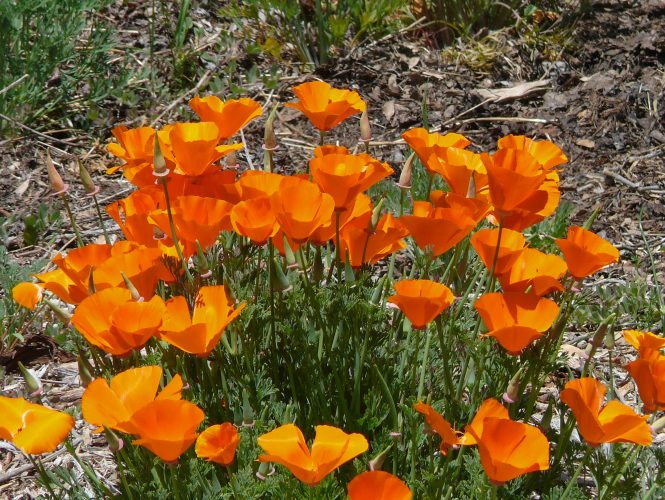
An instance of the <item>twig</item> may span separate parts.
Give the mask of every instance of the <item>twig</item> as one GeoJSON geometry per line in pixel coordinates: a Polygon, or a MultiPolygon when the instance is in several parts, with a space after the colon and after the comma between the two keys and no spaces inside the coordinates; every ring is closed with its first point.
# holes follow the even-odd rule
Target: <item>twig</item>
{"type": "Polygon", "coordinates": [[[18,126],[32,133],[45,139],[53,142],[60,143],[69,146],[77,145],[74,143],[70,142],[67,140],[58,139],[38,131],[20,122],[1,113],[0,114],[0,118],[12,122],[18,126]]]}
{"type": "Polygon", "coordinates": [[[18,85],[30,75],[26,74],[25,74],[16,80],[12,83],[0,90],[0,95],[4,94],[5,93],[14,87],[18,85]]]}
{"type": "Polygon", "coordinates": [[[157,122],[165,115],[173,109],[184,100],[188,96],[197,92],[199,88],[206,84],[210,78],[212,74],[212,70],[207,70],[201,78],[194,87],[183,94],[178,98],[170,104],[151,122],[150,126],[154,127],[157,122]]]}
{"type": "MultiPolygon", "coordinates": [[[[20,475],[34,468],[34,466],[31,462],[13,469],[4,475],[0,477],[0,484],[4,484],[15,477],[20,475]]],[[[64,447],[52,453],[41,459],[41,463],[49,462],[68,451],[64,447]]]]}
{"type": "Polygon", "coordinates": [[[514,117],[506,117],[496,116],[494,117],[483,117],[471,118],[459,121],[453,122],[456,124],[460,124],[478,122],[510,122],[517,123],[521,122],[536,123],[541,123],[545,124],[554,122],[551,120],[540,118],[514,117]]]}
{"type": "Polygon", "coordinates": [[[623,184],[633,189],[640,189],[640,185],[630,180],[618,173],[612,171],[608,169],[604,169],[603,172],[604,175],[611,177],[623,184]]]}

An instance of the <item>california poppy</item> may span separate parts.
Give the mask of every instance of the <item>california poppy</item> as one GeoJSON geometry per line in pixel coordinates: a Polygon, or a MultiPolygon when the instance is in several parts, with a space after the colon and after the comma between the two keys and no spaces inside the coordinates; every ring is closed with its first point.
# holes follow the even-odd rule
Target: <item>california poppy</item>
{"type": "Polygon", "coordinates": [[[34,310],[36,306],[41,300],[43,295],[44,287],[42,284],[30,282],[23,282],[14,286],[12,290],[12,297],[18,304],[31,310],[34,310]]]}
{"type": "Polygon", "coordinates": [[[499,275],[499,281],[504,291],[523,292],[529,289],[538,296],[543,296],[555,290],[560,291],[564,290],[560,280],[567,271],[566,262],[557,255],[547,254],[532,248],[524,248],[519,254],[509,269],[499,275]]]}
{"type": "Polygon", "coordinates": [[[482,295],[474,305],[489,331],[486,336],[494,337],[509,354],[517,355],[534,340],[538,338],[551,327],[559,312],[559,308],[555,302],[549,299],[539,297],[534,294],[527,294],[516,292],[508,292],[504,293],[491,293],[482,295]]]}
{"type": "Polygon", "coordinates": [[[124,288],[107,288],[91,295],[82,301],[75,310],[71,320],[73,326],[92,344],[108,353],[120,356],[142,347],[158,330],[161,325],[165,307],[164,303],[160,297],[156,295],[147,301],[139,301],[133,300],[130,291],[124,288]]]}
{"type": "Polygon", "coordinates": [[[239,235],[249,238],[254,243],[258,245],[263,245],[273,236],[277,233],[279,227],[270,199],[266,196],[261,197],[251,198],[240,202],[233,207],[230,214],[230,218],[232,226],[239,235]]]}
{"type": "Polygon", "coordinates": [[[353,155],[349,154],[328,154],[324,156],[312,158],[309,163],[313,179],[318,185],[322,191],[331,195],[335,204],[335,210],[340,211],[345,210],[351,206],[356,196],[393,172],[393,171],[386,163],[382,163],[366,154],[353,155]]]}
{"type": "Polygon", "coordinates": [[[410,500],[412,497],[412,493],[404,482],[397,477],[385,471],[376,470],[363,472],[350,481],[348,485],[348,490],[349,500],[365,500],[369,499],[378,500],[410,500]]]}
{"type": "Polygon", "coordinates": [[[560,199],[559,180],[558,174],[555,170],[545,171],[545,177],[542,183],[532,194],[518,205],[513,208],[508,214],[504,214],[501,220],[504,227],[518,231],[522,231],[531,226],[540,222],[555,212],[559,204],[560,199]]]}
{"type": "Polygon", "coordinates": [[[238,179],[237,184],[241,199],[246,200],[253,198],[270,196],[279,190],[282,181],[286,176],[270,172],[248,170],[238,179]]]}
{"type": "Polygon", "coordinates": [[[209,427],[202,432],[197,439],[195,449],[196,455],[201,458],[221,464],[226,466],[231,464],[234,460],[237,447],[240,441],[240,437],[234,425],[228,422],[222,424],[209,427]]]}
{"type": "Polygon", "coordinates": [[[516,149],[526,151],[538,161],[546,170],[550,170],[557,166],[567,162],[569,160],[560,148],[548,140],[534,140],[524,136],[509,135],[499,139],[497,144],[500,149],[516,149]]]}
{"type": "Polygon", "coordinates": [[[639,416],[629,407],[618,401],[610,401],[601,409],[602,404],[605,397],[606,389],[599,381],[589,377],[569,381],[560,394],[560,399],[573,411],[580,433],[591,446],[596,446],[602,443],[627,442],[649,446],[652,441],[652,434],[649,426],[646,421],[647,417],[639,416]]]}
{"type": "Polygon", "coordinates": [[[607,265],[618,262],[619,258],[619,251],[610,243],[599,236],[579,226],[571,226],[568,230],[566,239],[557,239],[556,243],[563,253],[570,273],[574,278],[580,280],[594,273],[607,265]]]}
{"type": "Polygon", "coordinates": [[[455,147],[448,147],[442,148],[435,145],[427,163],[428,169],[442,176],[451,191],[461,196],[478,198],[488,202],[489,197],[487,172],[479,154],[463,149],[455,147]]]}
{"type": "Polygon", "coordinates": [[[660,355],[659,351],[665,346],[665,338],[657,335],[651,332],[640,331],[636,330],[625,330],[623,334],[626,341],[639,352],[639,356],[645,358],[651,357],[653,354],[660,355]]]}
{"type": "Polygon", "coordinates": [[[346,462],[367,451],[369,445],[366,438],[360,434],[348,434],[338,428],[326,425],[320,425],[316,427],[316,433],[310,453],[301,430],[293,424],[287,424],[257,438],[258,445],[267,453],[258,457],[260,462],[274,462],[282,465],[289,469],[299,480],[308,485],[316,485],[327,475],[346,462]]]}
{"type": "MultiPolygon", "coordinates": [[[[345,231],[347,227],[352,227],[362,231],[366,231],[372,214],[373,209],[371,200],[365,193],[360,193],[355,198],[352,205],[346,210],[339,212],[339,227],[343,245],[342,252],[344,255],[345,249],[344,243],[349,243],[345,238],[345,231]]],[[[333,238],[336,233],[336,214],[331,214],[330,224],[320,226],[311,236],[310,241],[315,244],[322,245],[333,238]]],[[[351,257],[352,262],[355,263],[360,259],[351,257]]]]}
{"type": "Polygon", "coordinates": [[[134,129],[129,129],[123,125],[113,128],[112,133],[119,143],[112,143],[108,144],[107,149],[110,153],[124,161],[124,165],[110,168],[107,172],[112,173],[121,168],[125,177],[133,184],[139,186],[147,185],[154,181],[152,174],[152,165],[154,149],[155,131],[152,127],[142,127],[134,129]]]}
{"type": "Polygon", "coordinates": [[[474,207],[458,204],[450,208],[436,208],[427,201],[415,201],[413,205],[413,215],[405,215],[398,219],[409,231],[419,248],[431,251],[433,257],[439,256],[456,245],[462,240],[475,228],[479,221],[476,217],[477,211],[474,207]]]}
{"type": "Polygon", "coordinates": [[[219,286],[205,286],[200,288],[196,297],[193,314],[191,316],[185,297],[177,295],[166,302],[166,312],[160,333],[160,337],[165,341],[186,352],[202,356],[208,356],[219,341],[224,330],[240,313],[245,307],[244,302],[234,309],[233,304],[227,293],[225,285],[219,286]]]}
{"type": "Polygon", "coordinates": [[[420,279],[422,280],[403,280],[396,282],[394,286],[396,294],[388,298],[389,302],[396,304],[411,322],[414,328],[419,329],[425,329],[429,323],[435,319],[444,310],[451,305],[454,299],[452,291],[444,285],[430,280],[420,279]]]}
{"type": "Polygon", "coordinates": [[[312,81],[298,85],[292,89],[299,100],[285,105],[299,110],[307,117],[314,127],[321,131],[328,131],[352,115],[363,112],[366,108],[366,104],[357,92],[349,90],[333,88],[328,83],[319,81],[312,81]]]}
{"type": "Polygon", "coordinates": [[[493,271],[496,276],[510,270],[514,263],[517,259],[525,245],[525,239],[522,233],[506,229],[483,229],[476,232],[470,239],[471,244],[487,269],[493,271]],[[502,235],[497,252],[497,241],[500,233],[502,235]]]}
{"type": "Polygon", "coordinates": [[[640,398],[644,404],[643,409],[646,413],[650,413],[661,410],[665,410],[665,356],[659,354],[646,358],[640,358],[627,364],[625,368],[631,375],[635,381],[639,392],[640,398]]]}
{"type": "Polygon", "coordinates": [[[174,462],[193,444],[198,435],[196,431],[205,416],[203,411],[193,403],[182,400],[166,399],[153,401],[132,414],[130,422],[134,434],[139,435],[138,439],[133,440],[133,444],[142,446],[149,450],[166,462],[174,462]]]}
{"type": "Polygon", "coordinates": [[[329,225],[335,206],[333,198],[328,194],[322,192],[316,184],[299,178],[289,177],[283,180],[278,191],[273,194],[270,199],[273,212],[281,228],[287,236],[297,243],[305,243],[317,229],[329,225]]]}
{"type": "Polygon", "coordinates": [[[471,423],[465,427],[465,432],[461,439],[461,444],[468,446],[476,445],[476,436],[482,435],[484,423],[485,419],[490,418],[505,419],[509,419],[509,415],[508,411],[500,402],[495,399],[490,398],[483,402],[477,411],[471,423]]]}
{"type": "Polygon", "coordinates": [[[226,145],[218,145],[219,130],[216,124],[212,122],[194,122],[190,123],[178,122],[170,129],[168,134],[170,148],[163,148],[162,152],[165,159],[175,163],[175,174],[194,176],[202,174],[215,162],[230,152],[242,148],[242,144],[226,145]]]}
{"type": "Polygon", "coordinates": [[[403,133],[402,137],[413,150],[427,170],[432,175],[437,172],[438,162],[436,157],[435,150],[440,154],[447,148],[466,148],[471,142],[462,135],[455,133],[442,134],[438,133],[431,133],[423,128],[414,128],[403,133]],[[431,161],[429,159],[434,156],[431,161]]]}
{"type": "Polygon", "coordinates": [[[22,398],[12,398],[0,395],[0,439],[11,441],[16,447],[29,454],[38,454],[52,452],[67,436],[75,424],[75,420],[68,414],[45,407],[41,405],[28,402],[22,398]]]}
{"type": "Polygon", "coordinates": [[[342,255],[348,255],[350,265],[356,269],[367,263],[375,263],[387,256],[406,247],[402,239],[408,235],[408,230],[400,223],[399,219],[394,218],[390,213],[385,213],[378,222],[373,232],[361,218],[344,226],[340,233],[342,255]]]}
{"type": "Polygon", "coordinates": [[[483,420],[482,432],[478,433],[474,428],[470,426],[469,431],[476,441],[479,449],[481,463],[490,481],[496,484],[502,484],[526,473],[545,470],[549,469],[549,444],[547,438],[537,427],[508,419],[489,417],[483,420]]]}
{"type": "Polygon", "coordinates": [[[262,111],[261,105],[257,102],[249,98],[231,99],[227,101],[223,101],[217,96],[210,95],[203,98],[195,97],[188,102],[190,106],[203,122],[214,122],[218,128],[218,141],[223,142],[233,136],[252,120],[261,115],[262,111]]]}
{"type": "Polygon", "coordinates": [[[535,158],[525,151],[512,149],[501,149],[492,155],[482,154],[481,158],[487,170],[490,197],[496,217],[500,222],[517,208],[531,212],[537,212],[545,207],[547,203],[547,197],[546,192],[539,196],[534,196],[545,180],[545,171],[535,158]]]}
{"type": "Polygon", "coordinates": [[[177,373],[158,395],[157,393],[162,375],[162,369],[158,366],[146,366],[126,370],[112,377],[110,385],[104,378],[97,378],[88,385],[83,393],[81,406],[84,419],[97,427],[96,431],[101,432],[104,427],[127,433],[136,433],[131,421],[132,415],[156,399],[161,400],[170,399],[177,400],[181,399],[181,391],[184,385],[181,378],[177,373]]]}
{"type": "Polygon", "coordinates": [[[457,432],[453,429],[448,421],[431,406],[421,402],[414,404],[414,409],[425,416],[425,420],[428,426],[439,435],[441,439],[440,448],[441,453],[445,456],[451,448],[461,444],[461,440],[459,437],[457,432]]]}
{"type": "Polygon", "coordinates": [[[153,184],[139,189],[122,199],[107,205],[106,211],[118,225],[126,239],[150,247],[156,247],[157,243],[153,235],[155,225],[149,221],[148,216],[151,212],[165,208],[165,196],[162,188],[153,184]]]}

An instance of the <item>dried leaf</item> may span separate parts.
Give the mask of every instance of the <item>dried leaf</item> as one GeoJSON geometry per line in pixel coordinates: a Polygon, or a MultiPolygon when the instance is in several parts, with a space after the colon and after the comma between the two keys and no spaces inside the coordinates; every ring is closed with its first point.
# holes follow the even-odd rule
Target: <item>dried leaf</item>
{"type": "Polygon", "coordinates": [[[551,80],[548,79],[531,82],[524,82],[508,88],[476,89],[476,91],[483,99],[490,99],[494,102],[499,102],[523,98],[539,92],[545,91],[549,86],[551,80]]]}
{"type": "Polygon", "coordinates": [[[591,149],[595,148],[595,142],[591,140],[585,139],[578,139],[574,142],[578,145],[585,148],[591,149]]]}
{"type": "Polygon", "coordinates": [[[395,114],[395,102],[394,100],[390,100],[385,102],[382,108],[383,113],[387,121],[390,121],[391,119],[395,114]]]}

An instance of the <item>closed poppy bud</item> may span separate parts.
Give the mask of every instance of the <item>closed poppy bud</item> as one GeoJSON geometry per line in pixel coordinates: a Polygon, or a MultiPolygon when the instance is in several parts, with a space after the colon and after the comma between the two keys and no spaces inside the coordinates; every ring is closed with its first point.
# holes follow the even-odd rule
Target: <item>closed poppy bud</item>
{"type": "Polygon", "coordinates": [[[130,292],[132,299],[136,301],[140,301],[144,299],[143,298],[138,291],[128,276],[123,272],[120,272],[126,287],[130,292]]]}
{"type": "Polygon", "coordinates": [[[406,484],[397,477],[387,472],[370,470],[356,476],[348,485],[348,490],[349,500],[364,500],[368,499],[379,500],[411,500],[412,494],[406,484]]]}
{"type": "Polygon", "coordinates": [[[275,469],[273,465],[267,462],[261,462],[255,476],[260,480],[264,481],[268,477],[275,473],[275,469]]]}
{"type": "Polygon", "coordinates": [[[405,190],[409,190],[412,185],[412,178],[413,164],[416,157],[416,153],[412,153],[408,158],[403,167],[398,181],[398,185],[401,189],[405,190]]]}
{"type": "Polygon", "coordinates": [[[94,379],[93,373],[93,369],[88,360],[84,357],[80,351],[77,357],[77,364],[79,372],[79,377],[83,386],[83,387],[87,387],[94,379]]]}
{"type": "Polygon", "coordinates": [[[508,385],[507,389],[502,398],[506,403],[510,404],[515,403],[518,399],[519,395],[518,393],[520,385],[523,368],[520,368],[511,379],[508,385]]]}
{"type": "Polygon", "coordinates": [[[391,444],[369,461],[368,466],[371,471],[380,470],[382,466],[389,454],[392,449],[393,445],[391,444]]]}
{"type": "Polygon", "coordinates": [[[665,415],[654,422],[651,426],[652,430],[654,434],[658,434],[665,429],[665,415]]]}
{"type": "Polygon", "coordinates": [[[277,108],[276,105],[271,112],[266,122],[264,132],[264,143],[263,147],[267,150],[273,150],[277,148],[277,141],[276,136],[274,130],[274,122],[276,114],[277,108]]]}
{"type": "Polygon", "coordinates": [[[253,427],[255,422],[254,423],[255,414],[253,409],[250,404],[248,395],[246,390],[243,390],[242,418],[242,425],[245,427],[253,427]]]}
{"type": "Polygon", "coordinates": [[[43,300],[46,304],[62,322],[66,325],[70,324],[72,316],[69,312],[63,309],[59,306],[53,302],[47,299],[43,300]]]}
{"type": "Polygon", "coordinates": [[[84,188],[87,194],[90,195],[95,194],[99,189],[94,183],[88,171],[80,160],[77,159],[77,162],[79,170],[79,177],[84,188]]]}
{"type": "Polygon", "coordinates": [[[381,198],[381,200],[377,204],[372,212],[370,223],[370,232],[374,232],[375,228],[376,228],[381,217],[381,212],[384,204],[385,198],[381,198]]]}
{"type": "Polygon", "coordinates": [[[368,146],[372,138],[372,133],[370,124],[367,112],[367,108],[361,113],[360,124],[360,130],[361,140],[368,146]]]}
{"type": "Polygon", "coordinates": [[[50,152],[51,151],[47,150],[46,159],[46,163],[49,180],[52,190],[54,195],[63,193],[67,190],[68,186],[63,182],[62,178],[58,172],[51,158],[50,152]]]}
{"type": "Polygon", "coordinates": [[[157,134],[155,132],[154,137],[154,142],[153,165],[153,173],[155,176],[162,177],[168,175],[169,171],[166,166],[166,162],[162,153],[159,139],[157,134]]]}
{"type": "Polygon", "coordinates": [[[324,266],[320,246],[316,246],[315,254],[312,267],[311,276],[312,281],[316,283],[320,282],[323,278],[324,270],[324,266]]]}
{"type": "Polygon", "coordinates": [[[43,386],[41,381],[33,370],[26,368],[20,360],[18,365],[27,387],[29,391],[29,397],[37,397],[41,395],[43,391],[43,386]]]}
{"type": "Polygon", "coordinates": [[[120,451],[124,446],[124,440],[117,434],[112,430],[105,427],[104,430],[104,434],[106,438],[109,449],[112,453],[116,453],[120,451]]]}
{"type": "Polygon", "coordinates": [[[287,268],[291,269],[299,266],[295,255],[286,235],[287,234],[283,234],[283,242],[284,256],[286,260],[287,268]]]}
{"type": "Polygon", "coordinates": [[[292,287],[280,264],[276,260],[275,258],[272,258],[271,264],[270,279],[271,285],[274,291],[285,292],[290,291],[292,287]]]}

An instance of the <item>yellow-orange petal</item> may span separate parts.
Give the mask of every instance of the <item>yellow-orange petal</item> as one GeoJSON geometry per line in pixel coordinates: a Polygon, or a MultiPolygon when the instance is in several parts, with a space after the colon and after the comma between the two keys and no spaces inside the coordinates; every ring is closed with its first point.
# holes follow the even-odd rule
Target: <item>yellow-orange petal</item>
{"type": "Polygon", "coordinates": [[[367,471],[358,475],[349,482],[348,489],[349,500],[410,500],[412,497],[412,493],[406,484],[396,476],[384,471],[376,470],[378,471],[367,471]]]}
{"type": "Polygon", "coordinates": [[[12,290],[12,297],[18,304],[33,311],[37,303],[41,301],[43,294],[44,286],[37,283],[27,282],[23,282],[16,285],[12,290]]]}
{"type": "Polygon", "coordinates": [[[227,422],[222,424],[211,426],[201,433],[197,439],[195,447],[195,452],[198,457],[224,465],[230,465],[234,460],[237,447],[240,441],[240,437],[234,425],[227,422]]]}
{"type": "Polygon", "coordinates": [[[445,456],[450,448],[461,443],[460,439],[455,431],[447,420],[431,406],[420,401],[414,404],[414,409],[425,416],[425,421],[441,438],[440,451],[445,456]]]}
{"type": "Polygon", "coordinates": [[[486,418],[492,418],[509,419],[509,414],[507,409],[495,399],[487,399],[482,403],[472,421],[465,429],[465,433],[461,439],[461,444],[467,446],[476,445],[476,439],[473,434],[480,436],[483,431],[483,423],[486,418]]]}

